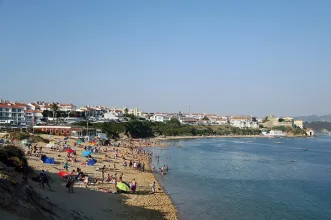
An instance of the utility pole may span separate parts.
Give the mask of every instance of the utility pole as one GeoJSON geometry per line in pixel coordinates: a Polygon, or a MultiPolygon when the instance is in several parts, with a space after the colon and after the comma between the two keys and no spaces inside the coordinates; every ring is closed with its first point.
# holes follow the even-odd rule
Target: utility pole
{"type": "MultiPolygon", "coordinates": [[[[87,126],[86,135],[87,136],[89,137],[88,132],[88,123],[89,119],[88,116],[88,112],[86,115],[87,122],[87,126]]],[[[88,139],[89,139],[89,138],[88,137],[88,139]]]]}
{"type": "Polygon", "coordinates": [[[191,105],[189,105],[189,115],[191,112],[191,105]]]}

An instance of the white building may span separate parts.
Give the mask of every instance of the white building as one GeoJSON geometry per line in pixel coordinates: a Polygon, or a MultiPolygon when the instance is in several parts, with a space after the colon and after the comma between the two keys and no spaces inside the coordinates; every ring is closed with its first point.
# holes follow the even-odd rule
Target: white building
{"type": "Polygon", "coordinates": [[[262,132],[262,135],[266,136],[277,137],[286,135],[281,131],[279,130],[270,130],[270,132],[268,133],[265,131],[262,132]]]}
{"type": "Polygon", "coordinates": [[[159,122],[163,122],[170,121],[171,118],[169,116],[161,115],[156,115],[156,114],[150,117],[151,122],[152,121],[159,122]]]}
{"type": "Polygon", "coordinates": [[[228,124],[228,120],[225,116],[225,118],[223,117],[219,117],[221,118],[217,118],[215,122],[215,124],[222,125],[227,125],[228,124]]]}
{"type": "Polygon", "coordinates": [[[248,116],[232,116],[229,121],[232,126],[242,128],[259,128],[259,126],[257,122],[253,121],[252,122],[252,118],[248,116]]]}
{"type": "Polygon", "coordinates": [[[188,118],[193,118],[199,120],[203,119],[205,115],[206,114],[196,113],[187,113],[183,115],[188,118]]]}
{"type": "Polygon", "coordinates": [[[107,120],[118,120],[120,116],[114,111],[110,111],[112,112],[108,112],[103,114],[103,118],[107,120]]]}
{"type": "Polygon", "coordinates": [[[57,104],[58,108],[59,111],[63,111],[67,112],[69,111],[71,112],[76,110],[77,108],[75,105],[71,104],[57,104]]]}
{"type": "Polygon", "coordinates": [[[40,123],[40,119],[43,117],[42,112],[43,111],[37,110],[27,110],[23,111],[25,112],[25,121],[27,125],[36,125],[39,121],[40,123]]]}
{"type": "Polygon", "coordinates": [[[198,120],[194,118],[186,117],[179,117],[178,120],[179,120],[181,124],[197,124],[198,120]]]}
{"type": "Polygon", "coordinates": [[[28,106],[26,104],[16,103],[0,103],[0,123],[13,124],[19,125],[25,123],[25,113],[24,111],[26,110],[28,106]]]}
{"type": "Polygon", "coordinates": [[[129,114],[133,115],[137,117],[141,117],[142,116],[142,112],[138,110],[140,109],[136,108],[132,108],[134,109],[130,109],[128,112],[128,114],[129,114]]]}

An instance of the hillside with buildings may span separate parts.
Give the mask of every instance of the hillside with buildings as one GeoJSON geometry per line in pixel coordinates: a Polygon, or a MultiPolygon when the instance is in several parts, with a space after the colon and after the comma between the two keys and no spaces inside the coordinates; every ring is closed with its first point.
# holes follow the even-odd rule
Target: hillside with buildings
{"type": "Polygon", "coordinates": [[[280,130],[287,133],[300,133],[298,129],[304,130],[304,124],[303,120],[296,120],[291,117],[276,117],[271,115],[264,118],[259,118],[251,116],[228,116],[206,113],[187,113],[181,112],[175,113],[161,112],[151,113],[142,111],[137,108],[96,106],[86,106],[78,107],[72,104],[57,103],[59,102],[48,103],[40,101],[28,103],[23,103],[13,102],[6,100],[1,100],[0,105],[0,126],[3,128],[24,128],[39,132],[67,136],[79,137],[90,136],[94,136],[102,133],[106,130],[110,135],[110,128],[115,129],[119,129],[123,131],[135,127],[146,132],[136,137],[149,137],[157,135],[217,135],[240,134],[258,134],[254,130],[261,131],[261,129],[272,130],[280,130]],[[173,119],[178,123],[178,127],[171,127],[173,119]],[[159,133],[155,127],[159,127],[163,131],[159,133]],[[131,124],[133,119],[135,124],[131,124]],[[218,129],[212,129],[213,126],[218,129]]]}

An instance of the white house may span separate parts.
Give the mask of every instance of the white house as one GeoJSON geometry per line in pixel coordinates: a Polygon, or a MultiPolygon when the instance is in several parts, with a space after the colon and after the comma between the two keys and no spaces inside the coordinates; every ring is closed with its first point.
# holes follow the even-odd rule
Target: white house
{"type": "Polygon", "coordinates": [[[179,117],[178,120],[179,120],[181,124],[197,124],[198,120],[194,118],[186,117],[179,117]]]}
{"type": "Polygon", "coordinates": [[[104,113],[103,118],[109,120],[118,120],[119,118],[119,116],[116,112],[112,111],[110,112],[104,113]]]}
{"type": "Polygon", "coordinates": [[[59,112],[60,111],[66,111],[64,112],[71,111],[69,112],[74,111],[78,108],[74,105],[72,104],[57,104],[59,112]]]}
{"type": "Polygon", "coordinates": [[[161,115],[156,115],[156,114],[150,117],[151,122],[152,121],[159,122],[163,122],[170,121],[171,118],[169,116],[161,115]]]}
{"type": "Polygon", "coordinates": [[[221,125],[225,125],[228,124],[228,120],[225,116],[225,118],[221,117],[219,118],[217,118],[215,122],[215,124],[221,125]]]}

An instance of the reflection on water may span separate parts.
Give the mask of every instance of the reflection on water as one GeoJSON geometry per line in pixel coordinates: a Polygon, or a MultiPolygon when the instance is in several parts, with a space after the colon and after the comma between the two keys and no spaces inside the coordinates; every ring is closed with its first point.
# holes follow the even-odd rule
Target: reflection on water
{"type": "Polygon", "coordinates": [[[310,219],[327,220],[331,219],[331,138],[323,137],[324,138],[298,139],[281,139],[282,144],[277,144],[271,139],[204,139],[179,141],[183,148],[171,147],[166,150],[152,148],[155,155],[160,155],[159,165],[156,160],[152,162],[160,167],[167,164],[171,171],[165,176],[157,175],[158,179],[170,195],[178,210],[180,219],[253,219],[257,220],[272,219],[310,219]]]}

